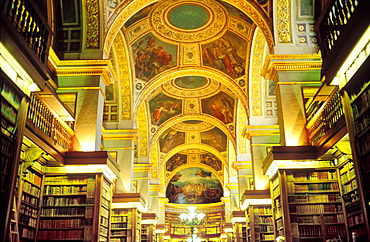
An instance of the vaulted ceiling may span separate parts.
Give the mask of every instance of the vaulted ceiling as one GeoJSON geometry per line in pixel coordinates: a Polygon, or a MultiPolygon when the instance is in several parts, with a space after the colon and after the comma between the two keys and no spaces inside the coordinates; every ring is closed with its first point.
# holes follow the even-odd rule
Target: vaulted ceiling
{"type": "MultiPolygon", "coordinates": [[[[106,104],[114,101],[118,102],[120,120],[135,120],[139,130],[138,157],[150,156],[152,164],[151,176],[160,180],[164,190],[172,182],[180,180],[181,175],[185,180],[186,174],[197,174],[192,179],[210,178],[224,186],[228,180],[231,170],[231,161],[235,161],[236,154],[240,151],[241,146],[245,148],[245,140],[242,136],[243,128],[247,125],[253,100],[260,99],[262,94],[257,92],[249,92],[251,85],[259,85],[260,73],[252,73],[262,67],[261,58],[256,60],[256,55],[272,51],[271,0],[227,1],[201,0],[196,1],[180,0],[165,0],[167,1],[149,2],[133,1],[129,4],[117,1],[109,1],[109,6],[106,10],[106,38],[104,50],[112,61],[119,81],[108,88],[106,104]],[[250,81],[257,74],[257,81],[250,81]]],[[[217,201],[213,199],[205,201],[190,201],[196,203],[217,201]]],[[[170,202],[182,202],[177,198],[170,198],[170,202]]],[[[166,195],[171,196],[168,189],[166,195]]]]}

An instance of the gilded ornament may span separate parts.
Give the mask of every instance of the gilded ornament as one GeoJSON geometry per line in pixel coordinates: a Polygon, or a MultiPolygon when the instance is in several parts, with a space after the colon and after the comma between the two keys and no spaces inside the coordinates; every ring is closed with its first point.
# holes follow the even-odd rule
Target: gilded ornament
{"type": "Polygon", "coordinates": [[[131,97],[130,80],[130,76],[128,62],[127,58],[126,53],[125,43],[121,33],[116,36],[115,43],[115,47],[117,55],[119,66],[119,72],[121,95],[122,106],[121,109],[122,110],[121,115],[121,119],[123,120],[127,120],[131,119],[131,97]]]}
{"type": "Polygon", "coordinates": [[[278,0],[277,7],[277,15],[276,13],[277,19],[277,29],[278,39],[279,43],[292,43],[291,23],[291,19],[289,18],[291,17],[290,12],[291,10],[290,1],[286,0],[278,0]]]}
{"type": "Polygon", "coordinates": [[[94,49],[99,48],[100,35],[99,26],[100,28],[99,19],[99,1],[95,0],[87,0],[86,4],[87,20],[87,27],[86,31],[87,31],[86,35],[87,37],[86,44],[86,48],[89,49],[94,49]]]}

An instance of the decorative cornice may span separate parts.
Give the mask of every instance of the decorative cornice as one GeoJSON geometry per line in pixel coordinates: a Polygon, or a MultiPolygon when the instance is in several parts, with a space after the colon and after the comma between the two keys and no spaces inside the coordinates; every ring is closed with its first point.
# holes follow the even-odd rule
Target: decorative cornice
{"type": "Polygon", "coordinates": [[[244,137],[250,140],[252,136],[276,136],[280,135],[279,125],[270,125],[262,126],[264,125],[259,125],[257,126],[246,126],[245,129],[243,136],[244,137]]]}

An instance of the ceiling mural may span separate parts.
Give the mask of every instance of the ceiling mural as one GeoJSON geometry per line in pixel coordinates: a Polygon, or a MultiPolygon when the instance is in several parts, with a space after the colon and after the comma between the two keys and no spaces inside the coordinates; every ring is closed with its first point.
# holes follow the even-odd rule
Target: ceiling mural
{"type": "Polygon", "coordinates": [[[171,179],[167,186],[166,192],[166,196],[171,203],[190,204],[213,203],[220,202],[223,195],[223,189],[221,184],[218,178],[210,171],[204,168],[200,167],[190,167],[182,170],[176,173],[171,179]]]}
{"type": "Polygon", "coordinates": [[[149,33],[144,36],[136,41],[132,46],[133,58],[135,65],[135,72],[136,78],[147,81],[149,80],[161,72],[176,66],[177,64],[177,45],[172,45],[162,41],[150,33],[149,33]]]}
{"type": "Polygon", "coordinates": [[[174,170],[182,165],[186,164],[187,162],[187,155],[178,153],[174,155],[166,162],[166,170],[170,172],[174,171],[174,170]]]}
{"type": "Polygon", "coordinates": [[[203,98],[201,102],[202,104],[202,112],[211,115],[215,117],[221,121],[226,124],[231,123],[234,121],[234,106],[235,100],[224,92],[221,92],[211,97],[204,99],[203,98]]]}
{"type": "MultiPolygon", "coordinates": [[[[249,63],[252,39],[258,26],[265,35],[270,32],[270,24],[261,19],[266,19],[262,8],[256,8],[258,4],[257,0],[240,1],[232,0],[225,2],[221,0],[176,0],[156,1],[145,0],[141,1],[109,1],[110,12],[107,16],[107,39],[105,40],[104,51],[118,38],[123,46],[127,51],[126,62],[128,70],[118,74],[121,82],[130,79],[131,83],[121,84],[119,92],[126,92],[125,96],[133,98],[132,105],[134,118],[138,125],[140,137],[139,144],[139,156],[149,156],[152,164],[151,176],[160,180],[162,193],[166,193],[170,203],[205,203],[220,202],[225,191],[222,185],[227,181],[230,168],[229,159],[235,153],[235,149],[246,150],[245,143],[241,144],[237,140],[238,134],[242,132],[243,124],[239,119],[239,113],[244,114],[242,120],[247,121],[249,116],[249,98],[247,93],[249,82],[249,63]]],[[[269,7],[266,0],[261,7],[269,7]]],[[[122,103],[122,94],[116,98],[122,103]]],[[[115,98],[114,93],[107,98],[115,98]]],[[[121,48],[116,48],[118,54],[121,48]]]]}
{"type": "Polygon", "coordinates": [[[171,128],[167,130],[160,136],[159,141],[160,150],[162,153],[166,153],[170,151],[172,149],[177,146],[185,143],[185,132],[181,132],[171,128]]]}
{"type": "Polygon", "coordinates": [[[242,38],[232,32],[228,31],[224,36],[210,43],[202,45],[203,59],[203,64],[217,69],[227,74],[233,78],[237,78],[245,74],[245,65],[246,55],[248,47],[248,42],[242,38]]]}
{"type": "Polygon", "coordinates": [[[201,133],[201,142],[210,146],[216,149],[220,152],[225,152],[227,149],[227,137],[223,131],[216,127],[208,131],[202,132],[201,133]]]}
{"type": "Polygon", "coordinates": [[[151,123],[154,125],[161,125],[162,123],[170,118],[180,114],[182,111],[182,100],[173,98],[165,95],[166,94],[160,93],[159,94],[149,101],[149,106],[151,117],[151,123]]]}
{"type": "Polygon", "coordinates": [[[208,152],[204,154],[201,154],[201,163],[205,164],[211,167],[215,170],[217,171],[221,171],[222,169],[222,161],[216,156],[212,153],[208,152]]]}

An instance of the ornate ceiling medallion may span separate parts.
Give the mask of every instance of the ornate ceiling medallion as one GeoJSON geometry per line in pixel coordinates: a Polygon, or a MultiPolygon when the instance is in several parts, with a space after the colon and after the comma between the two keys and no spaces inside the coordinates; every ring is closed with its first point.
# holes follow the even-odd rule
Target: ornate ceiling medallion
{"type": "Polygon", "coordinates": [[[221,32],[225,27],[227,23],[226,13],[220,5],[214,1],[210,0],[185,1],[173,0],[169,0],[167,1],[163,1],[152,13],[150,22],[154,30],[160,35],[169,40],[187,42],[200,42],[212,38],[221,32]]]}
{"type": "Polygon", "coordinates": [[[201,97],[213,93],[219,89],[220,83],[214,80],[198,76],[183,76],[178,78],[177,78],[163,84],[163,89],[172,94],[176,96],[183,97],[201,97]],[[197,86],[201,84],[204,85],[197,86]]]}

